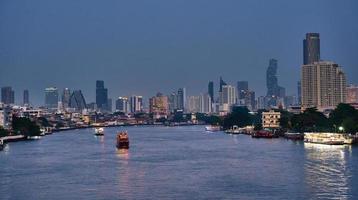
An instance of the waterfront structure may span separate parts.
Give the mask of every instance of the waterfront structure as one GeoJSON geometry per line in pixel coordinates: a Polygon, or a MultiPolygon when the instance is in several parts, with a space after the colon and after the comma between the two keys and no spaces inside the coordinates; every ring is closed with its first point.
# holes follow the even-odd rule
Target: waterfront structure
{"type": "Polygon", "coordinates": [[[65,108],[65,109],[69,107],[71,94],[71,90],[68,88],[64,88],[63,91],[61,100],[63,108],[65,108]]]}
{"type": "Polygon", "coordinates": [[[138,96],[134,95],[130,97],[130,109],[131,113],[135,113],[142,112],[143,110],[143,98],[142,96],[138,96]]]}
{"type": "Polygon", "coordinates": [[[212,81],[210,81],[208,85],[208,93],[211,99],[211,101],[214,101],[214,82],[212,81]]]}
{"type": "Polygon", "coordinates": [[[24,106],[28,106],[30,104],[29,99],[29,92],[26,88],[23,92],[23,104],[24,106]]]}
{"type": "Polygon", "coordinates": [[[5,129],[11,129],[12,125],[12,112],[10,107],[5,105],[5,106],[0,107],[0,127],[3,127],[5,129]]]}
{"type": "Polygon", "coordinates": [[[187,101],[186,92],[186,88],[179,88],[177,94],[177,108],[175,109],[179,109],[185,111],[186,111],[186,103],[187,105],[186,99],[187,101]]]}
{"type": "Polygon", "coordinates": [[[303,41],[303,65],[311,64],[315,62],[319,62],[320,60],[320,40],[319,33],[306,33],[306,37],[303,41]]]}
{"type": "Polygon", "coordinates": [[[354,85],[349,85],[347,88],[347,92],[346,103],[355,104],[353,103],[358,103],[358,86],[354,85]]]}
{"type": "Polygon", "coordinates": [[[227,112],[229,112],[234,104],[236,104],[236,89],[234,86],[228,85],[223,85],[222,87],[222,91],[220,94],[220,111],[227,112]]]}
{"type": "Polygon", "coordinates": [[[281,114],[282,113],[271,110],[267,112],[262,112],[262,127],[265,128],[279,128],[280,126],[280,122],[281,114]]]}
{"type": "Polygon", "coordinates": [[[96,100],[97,108],[102,111],[107,111],[108,109],[108,89],[104,87],[104,81],[102,80],[97,80],[96,83],[96,100]]]}
{"type": "Polygon", "coordinates": [[[188,112],[193,113],[194,113],[200,112],[200,96],[189,96],[188,99],[188,112]]]}
{"type": "Polygon", "coordinates": [[[13,88],[8,86],[6,87],[2,87],[1,90],[1,102],[5,104],[14,104],[15,100],[14,90],[11,89],[13,88]]]}
{"type": "Polygon", "coordinates": [[[344,73],[339,65],[333,62],[325,61],[321,61],[319,62],[315,62],[311,64],[306,65],[302,65],[301,72],[302,108],[305,109],[311,107],[316,107],[320,110],[330,109],[334,109],[339,103],[345,103],[346,97],[346,79],[344,73]]]}
{"type": "Polygon", "coordinates": [[[198,112],[203,113],[210,114],[212,111],[212,100],[210,94],[206,93],[205,94],[201,94],[200,97],[200,111],[198,112]]]}
{"type": "Polygon", "coordinates": [[[118,99],[116,101],[116,111],[122,112],[124,113],[128,113],[129,111],[129,104],[128,97],[118,97],[118,99]]]}
{"type": "Polygon", "coordinates": [[[168,97],[160,93],[157,93],[157,95],[149,99],[149,112],[153,114],[153,118],[155,119],[166,118],[168,117],[169,111],[168,97]]]}
{"type": "Polygon", "coordinates": [[[69,107],[74,109],[79,112],[80,112],[87,108],[86,102],[84,97],[81,91],[82,90],[74,90],[71,95],[69,102],[69,107]]]}
{"type": "Polygon", "coordinates": [[[55,87],[50,87],[45,89],[45,106],[50,109],[57,109],[58,105],[59,96],[58,95],[58,89],[55,87]]]}

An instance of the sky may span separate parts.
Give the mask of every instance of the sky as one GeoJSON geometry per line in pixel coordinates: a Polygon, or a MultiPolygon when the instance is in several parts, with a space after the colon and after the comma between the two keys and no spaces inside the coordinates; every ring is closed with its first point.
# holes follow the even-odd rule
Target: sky
{"type": "Polygon", "coordinates": [[[95,102],[95,80],[104,80],[110,97],[114,99],[119,96],[132,95],[154,96],[158,91],[167,94],[185,86],[189,95],[194,95],[206,92],[208,82],[214,80],[217,92],[218,82],[220,75],[229,84],[235,85],[238,80],[249,80],[249,89],[256,91],[256,96],[266,95],[265,74],[270,58],[278,59],[278,75],[279,85],[286,87],[286,95],[296,95],[296,83],[300,78],[300,67],[302,63],[302,42],[307,32],[319,32],[321,41],[321,59],[333,61],[341,65],[347,76],[348,83],[358,84],[358,59],[356,58],[358,50],[358,0],[301,0],[297,1],[277,0],[225,0],[221,1],[205,0],[124,0],[63,0],[59,1],[47,0],[0,0],[0,87],[13,86],[17,103],[22,102],[22,92],[25,88],[30,90],[30,101],[35,105],[44,104],[44,89],[53,85],[61,90],[65,87],[82,90],[87,102],[95,102]]]}

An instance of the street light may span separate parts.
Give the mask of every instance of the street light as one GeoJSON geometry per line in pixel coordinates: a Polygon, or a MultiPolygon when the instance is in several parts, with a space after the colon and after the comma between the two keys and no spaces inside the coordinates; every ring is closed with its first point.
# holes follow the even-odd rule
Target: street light
{"type": "Polygon", "coordinates": [[[343,132],[344,130],[345,129],[341,126],[338,128],[340,132],[343,132]]]}

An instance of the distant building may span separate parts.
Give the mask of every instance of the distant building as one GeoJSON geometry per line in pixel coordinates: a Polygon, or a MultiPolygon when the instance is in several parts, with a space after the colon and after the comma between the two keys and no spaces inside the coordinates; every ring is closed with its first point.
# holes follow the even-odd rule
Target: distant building
{"type": "Polygon", "coordinates": [[[172,113],[176,110],[178,106],[177,105],[177,99],[178,101],[177,94],[174,92],[173,92],[169,95],[168,96],[168,101],[169,107],[169,111],[172,113]]]}
{"type": "Polygon", "coordinates": [[[2,87],[1,90],[1,102],[3,102],[5,104],[14,104],[15,100],[14,89],[13,91],[11,87],[7,86],[8,87],[2,87]]]}
{"type": "Polygon", "coordinates": [[[7,106],[2,106],[4,107],[0,107],[0,127],[3,127],[5,129],[11,129],[12,127],[12,113],[11,108],[7,106]]]}
{"type": "Polygon", "coordinates": [[[177,94],[177,108],[175,109],[178,109],[186,111],[186,99],[187,101],[186,97],[187,99],[186,94],[186,88],[179,88],[177,94]]]}
{"type": "Polygon", "coordinates": [[[58,89],[55,87],[50,87],[45,89],[45,106],[50,109],[57,109],[58,105],[59,96],[58,93],[58,89]]]}
{"type": "Polygon", "coordinates": [[[212,111],[212,104],[211,99],[212,101],[210,94],[207,93],[205,94],[200,95],[200,111],[198,112],[203,113],[210,114],[212,111]]]}
{"type": "Polygon", "coordinates": [[[97,80],[96,83],[96,101],[97,107],[99,110],[106,111],[108,110],[108,89],[104,87],[104,81],[102,80],[97,80]]]}
{"type": "Polygon", "coordinates": [[[319,33],[306,33],[306,37],[303,41],[303,63],[304,65],[311,64],[315,62],[319,62],[320,60],[320,40],[319,33]]]}
{"type": "Polygon", "coordinates": [[[23,93],[23,104],[24,106],[28,106],[30,104],[29,99],[29,91],[28,90],[24,90],[23,93]]]}
{"type": "Polygon", "coordinates": [[[244,99],[246,98],[246,94],[249,89],[248,86],[248,81],[238,81],[237,84],[238,98],[239,100],[244,99]]]}
{"type": "Polygon", "coordinates": [[[260,109],[265,109],[266,108],[266,104],[264,103],[266,103],[265,98],[267,97],[263,96],[259,96],[257,99],[257,107],[258,111],[260,109]]]}
{"type": "Polygon", "coordinates": [[[289,108],[289,107],[297,105],[296,99],[298,99],[294,96],[285,96],[284,101],[284,106],[285,108],[289,108]]]}
{"type": "Polygon", "coordinates": [[[229,112],[234,104],[236,104],[236,89],[234,86],[228,85],[223,85],[222,88],[222,90],[220,98],[220,104],[221,108],[220,111],[227,112],[229,112]]]}
{"type": "Polygon", "coordinates": [[[149,99],[149,112],[153,114],[153,117],[154,119],[167,118],[168,114],[169,114],[169,110],[168,97],[163,95],[160,93],[159,92],[156,96],[149,99]]]}
{"type": "Polygon", "coordinates": [[[303,109],[311,107],[316,107],[320,110],[330,109],[334,109],[338,104],[346,102],[346,79],[344,73],[338,64],[332,62],[324,61],[316,62],[307,65],[303,65],[301,69],[301,77],[302,99],[302,105],[303,109]]]}
{"type": "Polygon", "coordinates": [[[116,101],[116,111],[122,112],[124,113],[128,113],[129,111],[129,102],[128,97],[118,97],[118,99],[116,101]]]}
{"type": "Polygon", "coordinates": [[[211,101],[214,101],[214,82],[212,81],[210,81],[208,85],[208,93],[211,99],[211,101]]]}
{"type": "Polygon", "coordinates": [[[301,94],[301,81],[298,81],[297,84],[297,101],[298,105],[301,105],[301,97],[302,99],[301,94]]]}
{"type": "Polygon", "coordinates": [[[276,112],[272,110],[268,111],[270,112],[262,112],[262,127],[265,128],[279,128],[280,126],[280,122],[281,114],[280,112],[276,112]]]}
{"type": "Polygon", "coordinates": [[[347,88],[347,92],[346,103],[358,103],[358,86],[353,85],[349,85],[347,88]]]}
{"type": "Polygon", "coordinates": [[[81,91],[82,90],[74,90],[71,95],[69,103],[69,107],[75,109],[77,111],[82,111],[87,108],[86,102],[84,97],[81,91]]]}
{"type": "Polygon", "coordinates": [[[244,105],[251,111],[257,110],[256,109],[255,93],[254,91],[247,91],[244,93],[245,97],[244,95],[244,100],[245,104],[244,105]]]}
{"type": "Polygon", "coordinates": [[[191,113],[195,113],[200,112],[200,96],[189,96],[188,99],[188,112],[191,113]]]}
{"type": "Polygon", "coordinates": [[[142,112],[143,110],[143,97],[141,96],[135,96],[135,95],[130,97],[130,109],[131,113],[135,113],[142,112]]]}
{"type": "Polygon", "coordinates": [[[107,111],[112,112],[112,107],[113,103],[112,98],[108,98],[107,103],[107,111]]]}
{"type": "Polygon", "coordinates": [[[68,88],[64,88],[62,95],[61,101],[62,103],[62,105],[65,109],[69,107],[71,94],[71,90],[68,88]]]}

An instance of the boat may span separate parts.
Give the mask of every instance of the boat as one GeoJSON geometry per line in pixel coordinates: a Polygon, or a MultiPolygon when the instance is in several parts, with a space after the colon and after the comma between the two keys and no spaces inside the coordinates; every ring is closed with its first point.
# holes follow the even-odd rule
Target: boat
{"type": "Polygon", "coordinates": [[[241,130],[238,126],[234,125],[232,128],[225,130],[225,133],[232,134],[238,134],[242,132],[242,128],[241,130]]]}
{"type": "Polygon", "coordinates": [[[352,144],[355,142],[354,137],[351,136],[347,134],[341,133],[328,133],[315,132],[311,133],[304,133],[304,142],[309,143],[325,144],[330,145],[337,145],[352,144]]]}
{"type": "Polygon", "coordinates": [[[100,127],[101,128],[95,128],[95,135],[98,136],[103,136],[104,134],[104,128],[100,127]]]}
{"type": "Polygon", "coordinates": [[[4,149],[4,144],[3,139],[0,139],[0,151],[4,149]]]}
{"type": "Polygon", "coordinates": [[[265,130],[261,130],[253,132],[251,136],[253,137],[251,138],[275,138],[279,137],[272,132],[273,131],[265,130]]]}
{"type": "Polygon", "coordinates": [[[220,131],[221,130],[221,126],[215,125],[209,125],[211,126],[206,126],[205,129],[207,131],[213,132],[220,131]]]}
{"type": "Polygon", "coordinates": [[[123,132],[119,132],[116,137],[116,145],[117,149],[129,149],[129,140],[127,132],[121,131],[123,132]]]}
{"type": "Polygon", "coordinates": [[[286,139],[297,140],[303,140],[304,138],[304,134],[300,133],[298,133],[286,132],[284,135],[284,136],[286,139]]]}
{"type": "Polygon", "coordinates": [[[27,136],[27,140],[37,140],[41,139],[41,135],[37,135],[33,136],[27,136]]]}

